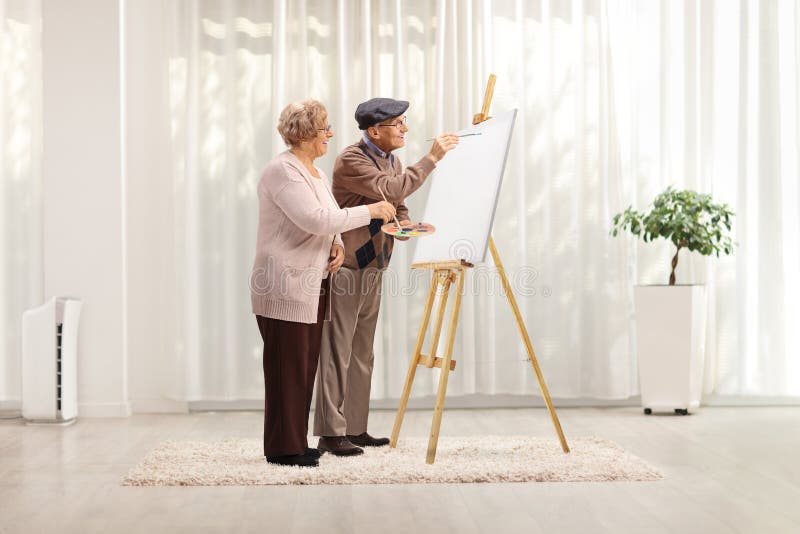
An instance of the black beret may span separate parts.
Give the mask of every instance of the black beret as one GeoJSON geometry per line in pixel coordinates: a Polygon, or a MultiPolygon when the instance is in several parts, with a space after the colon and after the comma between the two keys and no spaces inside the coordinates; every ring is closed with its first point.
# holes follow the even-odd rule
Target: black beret
{"type": "Polygon", "coordinates": [[[370,127],[385,120],[400,116],[409,108],[409,102],[387,98],[374,98],[358,105],[355,112],[355,118],[358,124],[360,130],[365,130],[370,127]]]}

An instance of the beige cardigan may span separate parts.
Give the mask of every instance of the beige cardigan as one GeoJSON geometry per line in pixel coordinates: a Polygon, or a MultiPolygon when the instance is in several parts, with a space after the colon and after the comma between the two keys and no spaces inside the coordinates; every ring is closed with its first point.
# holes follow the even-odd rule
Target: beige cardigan
{"type": "Polygon", "coordinates": [[[339,233],[370,224],[369,208],[365,205],[340,209],[331,194],[327,176],[318,168],[321,178],[314,178],[297,158],[288,149],[268,163],[258,184],[259,216],[255,260],[250,279],[252,313],[270,318],[310,324],[316,322],[320,288],[327,266],[332,243],[343,244],[339,233]],[[330,198],[321,198],[312,180],[321,180],[330,198]]]}

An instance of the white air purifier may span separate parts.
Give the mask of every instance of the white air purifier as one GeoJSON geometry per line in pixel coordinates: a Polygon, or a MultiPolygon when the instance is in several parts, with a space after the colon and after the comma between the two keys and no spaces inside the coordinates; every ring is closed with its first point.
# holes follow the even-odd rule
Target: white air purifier
{"type": "Polygon", "coordinates": [[[31,423],[69,423],[74,421],[78,414],[77,387],[77,343],[78,327],[82,303],[78,300],[54,297],[41,306],[24,312],[22,318],[22,416],[31,423]]]}

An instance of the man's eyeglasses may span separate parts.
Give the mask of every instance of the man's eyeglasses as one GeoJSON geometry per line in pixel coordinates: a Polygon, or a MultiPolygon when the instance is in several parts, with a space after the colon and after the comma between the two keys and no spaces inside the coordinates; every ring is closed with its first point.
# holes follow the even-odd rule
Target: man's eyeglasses
{"type": "Polygon", "coordinates": [[[317,128],[317,131],[322,131],[327,133],[332,131],[332,124],[328,124],[323,128],[317,128]]]}
{"type": "Polygon", "coordinates": [[[403,116],[400,120],[394,123],[386,124],[378,124],[377,126],[381,127],[384,126],[391,126],[395,127],[399,129],[401,126],[405,126],[407,122],[407,120],[406,116],[403,116]]]}

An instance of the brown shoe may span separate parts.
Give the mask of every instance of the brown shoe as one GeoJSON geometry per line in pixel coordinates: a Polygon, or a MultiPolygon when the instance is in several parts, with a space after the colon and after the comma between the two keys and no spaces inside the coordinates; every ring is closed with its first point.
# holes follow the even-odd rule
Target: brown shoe
{"type": "Polygon", "coordinates": [[[318,448],[321,453],[328,452],[336,456],[351,456],[363,454],[364,451],[349,441],[347,437],[343,436],[324,436],[319,439],[318,448]]]}
{"type": "Polygon", "coordinates": [[[376,438],[371,436],[366,432],[363,433],[358,435],[346,435],[350,442],[361,447],[379,447],[387,445],[391,442],[389,438],[376,438]]]}

